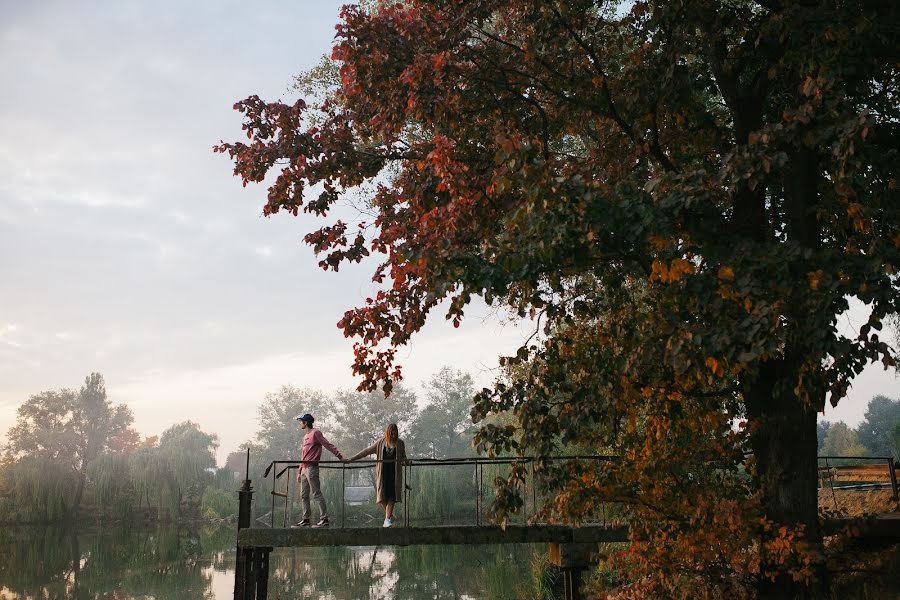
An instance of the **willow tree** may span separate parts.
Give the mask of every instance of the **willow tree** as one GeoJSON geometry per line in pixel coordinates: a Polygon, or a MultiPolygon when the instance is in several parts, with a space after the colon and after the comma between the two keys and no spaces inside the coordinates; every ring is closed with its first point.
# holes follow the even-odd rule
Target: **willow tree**
{"type": "Polygon", "coordinates": [[[185,421],[176,424],[165,430],[160,437],[157,453],[159,463],[158,474],[161,478],[160,484],[165,486],[168,492],[174,518],[181,516],[181,502],[186,499],[194,501],[195,506],[200,507],[203,493],[210,479],[206,470],[216,467],[215,452],[218,445],[218,437],[214,434],[207,433],[201,430],[198,424],[191,421],[185,421]]]}
{"type": "MultiPolygon", "coordinates": [[[[774,0],[595,1],[411,0],[366,11],[347,6],[342,13],[332,57],[340,66],[340,84],[312,114],[305,103],[268,103],[253,95],[237,104],[249,142],[221,143],[245,184],[271,178],[263,214],[304,212],[327,220],[306,238],[329,270],[373,254],[381,258],[372,279],[385,285],[362,306],[347,311],[338,326],[356,339],[354,368],[367,391],[399,377],[395,356],[443,300],[457,325],[473,295],[541,318],[547,337],[518,351],[525,376],[480,395],[475,414],[516,411],[520,426],[484,429],[483,446],[552,448],[558,439],[583,445],[617,443],[627,459],[613,476],[582,464],[557,474],[553,515],[577,521],[605,494],[631,498],[637,524],[654,522],[665,535],[655,547],[634,540],[640,583],[652,594],[706,584],[753,587],[769,598],[816,594],[822,543],[816,511],[816,412],[843,399],[854,376],[872,361],[894,366],[895,350],[879,337],[882,321],[900,309],[900,212],[896,176],[900,162],[900,76],[895,43],[900,6],[877,0],[802,2],[774,0]],[[347,194],[368,193],[372,221],[344,222],[334,210],[347,194]],[[870,311],[864,325],[850,335],[837,325],[851,298],[858,298],[870,311]],[[752,480],[745,490],[734,474],[746,451],[752,480]]],[[[498,508],[516,505],[515,485],[500,492],[498,508]]]]}
{"type": "Polygon", "coordinates": [[[457,457],[464,453],[471,451],[473,430],[470,415],[471,405],[475,392],[472,377],[467,373],[444,366],[423,383],[425,405],[409,428],[410,437],[407,452],[414,447],[416,455],[427,455],[433,458],[444,458],[457,457]]]}
{"type": "Polygon", "coordinates": [[[67,493],[69,515],[76,515],[81,503],[89,467],[107,448],[110,441],[129,427],[134,419],[126,404],[113,404],[107,397],[104,380],[98,372],[85,377],[84,385],[76,392],[68,389],[35,394],[18,407],[16,424],[9,432],[7,449],[12,460],[41,460],[68,469],[75,487],[67,493]]]}

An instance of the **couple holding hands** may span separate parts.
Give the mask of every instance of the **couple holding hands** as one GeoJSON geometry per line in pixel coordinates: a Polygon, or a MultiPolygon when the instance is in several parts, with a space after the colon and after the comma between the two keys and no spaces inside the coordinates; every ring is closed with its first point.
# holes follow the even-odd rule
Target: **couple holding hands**
{"type": "Polygon", "coordinates": [[[304,434],[301,450],[301,462],[297,476],[301,491],[302,519],[292,527],[308,527],[311,523],[310,495],[315,500],[319,508],[320,518],[315,527],[325,527],[329,525],[325,500],[321,491],[318,462],[324,447],[340,460],[347,462],[374,454],[377,461],[375,467],[375,480],[376,502],[383,507],[385,516],[383,527],[391,527],[394,522],[393,510],[395,503],[400,502],[403,488],[403,476],[402,463],[406,458],[404,441],[399,438],[397,424],[391,423],[385,428],[384,436],[373,444],[350,457],[345,459],[338,449],[324,437],[320,430],[314,428],[314,417],[309,413],[296,417],[304,434]]]}

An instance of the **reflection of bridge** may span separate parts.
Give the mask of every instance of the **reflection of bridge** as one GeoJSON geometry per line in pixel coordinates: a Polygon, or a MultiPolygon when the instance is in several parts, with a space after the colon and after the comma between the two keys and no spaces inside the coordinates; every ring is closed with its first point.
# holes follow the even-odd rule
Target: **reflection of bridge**
{"type": "MultiPolygon", "coordinates": [[[[269,555],[275,547],[345,546],[387,546],[473,544],[550,543],[550,561],[561,569],[566,599],[580,598],[580,577],[588,566],[598,543],[628,541],[628,527],[620,524],[588,524],[577,527],[554,525],[509,525],[505,528],[483,524],[481,497],[484,489],[484,466],[495,464],[506,464],[516,461],[534,464],[534,459],[527,457],[493,459],[475,458],[439,460],[409,460],[403,465],[406,482],[413,467],[467,465],[474,469],[472,480],[477,490],[474,515],[475,525],[410,527],[409,487],[405,488],[404,527],[387,528],[377,527],[345,527],[344,506],[347,501],[347,471],[370,467],[377,461],[371,460],[350,464],[333,461],[320,461],[320,468],[341,469],[341,506],[340,527],[292,529],[275,527],[275,498],[284,498],[284,527],[290,522],[291,483],[298,461],[275,461],[266,469],[264,477],[272,474],[272,506],[270,527],[250,528],[253,490],[250,485],[248,452],[248,471],[240,492],[234,596],[235,600],[267,599],[269,555]],[[284,492],[277,490],[276,483],[286,473],[284,492]]],[[[892,490],[894,499],[898,497],[897,472],[891,458],[852,458],[856,461],[874,461],[882,463],[868,466],[835,467],[833,461],[846,461],[852,457],[822,457],[826,464],[820,468],[820,480],[836,489],[834,482],[846,478],[855,481],[881,481],[892,490]]],[[[900,518],[894,515],[853,522],[862,537],[900,540],[900,518]]],[[[832,519],[822,524],[825,534],[834,533],[852,522],[846,519],[832,519]]],[[[611,464],[619,458],[604,456],[555,457],[551,460],[594,460],[611,464]]],[[[532,468],[531,494],[536,505],[536,487],[532,468]]]]}

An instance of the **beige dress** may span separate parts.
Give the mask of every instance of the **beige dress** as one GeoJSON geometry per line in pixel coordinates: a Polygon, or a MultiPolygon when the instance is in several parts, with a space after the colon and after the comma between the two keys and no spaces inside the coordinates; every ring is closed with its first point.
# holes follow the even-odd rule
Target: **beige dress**
{"type": "MultiPolygon", "coordinates": [[[[375,480],[376,502],[380,503],[384,501],[384,491],[382,485],[382,477],[383,453],[385,445],[383,437],[382,439],[352,456],[348,460],[352,461],[374,453],[377,461],[375,467],[375,480]]],[[[396,461],[394,483],[394,501],[397,503],[401,502],[404,488],[403,483],[403,470],[402,465],[406,458],[405,447],[403,440],[398,439],[395,445],[396,451],[396,461]]]]}

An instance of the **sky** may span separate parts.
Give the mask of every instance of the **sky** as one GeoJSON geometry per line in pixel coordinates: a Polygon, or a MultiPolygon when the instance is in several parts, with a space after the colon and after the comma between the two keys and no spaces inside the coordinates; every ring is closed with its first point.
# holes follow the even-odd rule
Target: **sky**
{"type": "MultiPolygon", "coordinates": [[[[265,187],[242,188],[227,157],[210,151],[216,142],[241,139],[241,118],[231,105],[253,93],[267,99],[293,100],[292,77],[329,54],[341,3],[322,0],[247,2],[212,0],[193,2],[116,0],[27,2],[0,0],[0,176],[0,414],[0,443],[15,420],[15,408],[35,392],[79,386],[91,371],[103,373],[110,399],[132,407],[136,428],[144,435],[158,434],[171,425],[189,418],[220,437],[219,460],[255,433],[257,407],[266,394],[285,384],[328,390],[353,387],[351,343],[335,325],[345,310],[358,304],[373,291],[364,267],[326,274],[301,238],[316,222],[286,215],[261,217],[265,187]]],[[[494,381],[498,354],[512,350],[525,335],[519,327],[483,306],[458,331],[437,318],[401,357],[409,384],[415,386],[446,364],[470,372],[482,386],[494,381]]]]}
{"type": "MultiPolygon", "coordinates": [[[[219,460],[255,433],[257,408],[265,395],[288,383],[327,391],[356,386],[350,374],[351,344],[335,326],[345,309],[358,305],[372,290],[365,267],[342,269],[340,274],[322,272],[302,238],[316,223],[286,215],[262,218],[264,187],[242,188],[227,158],[210,151],[216,142],[239,140],[241,120],[232,103],[253,93],[270,100],[292,100],[291,78],[329,54],[341,2],[321,0],[272,0],[256,3],[210,0],[192,2],[120,0],[39,1],[0,0],[0,296],[0,444],[15,421],[15,408],[29,396],[45,390],[79,387],[89,372],[103,373],[110,399],[130,405],[138,431],[155,436],[174,423],[189,419],[220,436],[219,460]]],[[[479,385],[489,385],[496,375],[497,355],[512,352],[531,330],[484,306],[475,308],[457,331],[438,315],[400,356],[409,385],[415,387],[445,364],[470,372],[479,385]]],[[[876,366],[865,370],[838,409],[826,411],[824,418],[857,424],[873,394],[898,395],[898,379],[876,366]]],[[[845,319],[858,327],[866,316],[858,306],[845,319]]]]}

